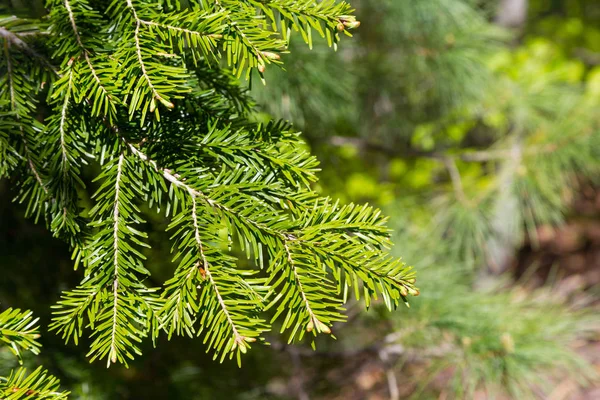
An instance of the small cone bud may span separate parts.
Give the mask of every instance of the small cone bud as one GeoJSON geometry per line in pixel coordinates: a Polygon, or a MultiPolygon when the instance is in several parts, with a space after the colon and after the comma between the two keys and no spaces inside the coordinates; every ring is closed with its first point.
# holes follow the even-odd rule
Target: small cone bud
{"type": "Polygon", "coordinates": [[[250,337],[246,337],[243,339],[247,342],[251,343],[256,342],[256,338],[250,337]]]}
{"type": "Polygon", "coordinates": [[[343,32],[345,29],[345,28],[344,24],[341,22],[337,24],[337,29],[339,32],[343,32]]]}
{"type": "Polygon", "coordinates": [[[314,328],[314,324],[312,320],[312,318],[307,325],[306,330],[307,332],[311,332],[314,328]]]}
{"type": "Polygon", "coordinates": [[[360,25],[360,21],[348,21],[343,23],[346,28],[351,29],[355,29],[359,27],[360,25]]]}
{"type": "Polygon", "coordinates": [[[161,97],[158,97],[158,99],[162,104],[168,108],[172,109],[174,108],[174,104],[165,99],[161,97]]]}
{"type": "Polygon", "coordinates": [[[265,65],[263,64],[259,64],[258,66],[258,70],[260,73],[264,73],[265,71],[265,65]]]}
{"type": "Polygon", "coordinates": [[[402,286],[401,285],[400,290],[401,295],[405,297],[408,296],[408,289],[407,291],[406,287],[402,286]]]}
{"type": "Polygon", "coordinates": [[[331,329],[325,324],[319,321],[319,330],[324,333],[327,334],[331,334],[331,329]]]}
{"type": "Polygon", "coordinates": [[[345,28],[352,29],[358,28],[360,25],[360,21],[357,21],[355,17],[353,16],[341,16],[339,19],[340,23],[342,23],[345,28]]]}
{"type": "Polygon", "coordinates": [[[281,58],[279,54],[271,52],[265,51],[266,52],[261,52],[262,55],[271,60],[278,60],[281,58]]]}

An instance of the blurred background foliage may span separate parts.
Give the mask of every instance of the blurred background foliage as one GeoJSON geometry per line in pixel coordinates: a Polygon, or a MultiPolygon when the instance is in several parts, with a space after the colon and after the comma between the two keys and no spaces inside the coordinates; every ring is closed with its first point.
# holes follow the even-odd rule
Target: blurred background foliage
{"type": "MultiPolygon", "coordinates": [[[[389,314],[375,306],[367,312],[348,304],[349,323],[336,331],[339,340],[322,339],[314,353],[309,347],[289,347],[272,339],[271,347],[252,352],[241,370],[233,363],[218,365],[210,360],[199,341],[180,338],[161,342],[127,369],[88,365],[82,348],[67,346],[51,334],[42,335],[43,354],[26,362],[45,365],[79,399],[400,399],[408,398],[473,399],[591,399],[600,397],[600,323],[599,312],[600,252],[600,4],[593,0],[378,0],[352,0],[362,25],[352,39],[344,40],[336,54],[315,43],[312,51],[291,42],[292,55],[285,59],[285,71],[268,68],[266,87],[254,81],[249,89],[259,105],[257,118],[272,116],[292,120],[322,164],[320,191],[346,201],[370,202],[382,207],[391,217],[396,246],[393,251],[417,269],[421,294],[409,308],[389,314]]],[[[29,308],[47,325],[50,308],[61,290],[78,282],[66,245],[52,239],[44,228],[22,218],[5,183],[0,182],[0,265],[5,277],[0,284],[0,305],[29,308]]],[[[150,260],[170,260],[168,245],[160,233],[167,222],[148,212],[152,245],[150,260]]],[[[153,277],[166,276],[171,264],[153,261],[153,277]]],[[[39,1],[20,0],[11,4],[40,13],[39,1]]],[[[0,369],[13,368],[11,357],[0,352],[0,369]]]]}

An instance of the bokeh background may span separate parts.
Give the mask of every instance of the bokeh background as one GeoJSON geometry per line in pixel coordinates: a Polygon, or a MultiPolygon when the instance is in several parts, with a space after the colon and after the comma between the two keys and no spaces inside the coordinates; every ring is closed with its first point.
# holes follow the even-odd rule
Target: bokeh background
{"type": "MultiPolygon", "coordinates": [[[[84,346],[64,345],[61,339],[44,331],[42,355],[25,360],[30,365],[44,364],[73,394],[73,399],[348,399],[600,399],[600,51],[600,3],[595,0],[351,0],[362,26],[333,53],[323,42],[308,50],[299,37],[293,42],[283,70],[268,69],[266,86],[244,83],[257,101],[257,118],[288,118],[303,133],[307,145],[322,161],[319,191],[347,202],[369,202],[382,208],[389,217],[396,245],[391,251],[416,268],[421,295],[409,307],[389,313],[376,304],[367,313],[360,304],[348,303],[348,323],[333,328],[338,340],[319,338],[316,352],[304,345],[288,346],[280,335],[269,335],[270,347],[252,349],[240,370],[235,363],[214,363],[199,340],[162,338],[154,350],[149,343],[129,369],[87,363],[84,346]]],[[[0,305],[32,309],[47,327],[51,308],[62,290],[78,283],[67,246],[56,240],[40,225],[22,218],[22,207],[13,204],[8,182],[0,181],[0,305]]],[[[167,221],[148,211],[151,245],[148,265],[157,284],[171,272],[168,240],[162,232],[167,221]]],[[[11,5],[42,15],[42,1],[12,0],[11,5]]],[[[0,373],[13,368],[15,362],[9,352],[0,352],[0,373]]]]}

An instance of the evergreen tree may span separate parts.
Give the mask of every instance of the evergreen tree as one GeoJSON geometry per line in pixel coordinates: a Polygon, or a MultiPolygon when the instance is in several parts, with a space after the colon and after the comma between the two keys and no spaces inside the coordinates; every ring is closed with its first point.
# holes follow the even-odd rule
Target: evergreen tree
{"type": "MultiPolygon", "coordinates": [[[[54,236],[71,244],[75,266],[83,271],[80,285],[64,292],[55,307],[51,330],[76,344],[87,329],[91,332],[90,360],[125,363],[140,353],[139,343],[148,336],[154,341],[162,330],[167,335],[200,336],[216,359],[239,358],[275,324],[293,342],[318,333],[330,334],[332,323],[344,320],[343,305],[353,293],[368,305],[379,296],[390,309],[417,294],[413,270],[386,254],[390,233],[379,210],[367,205],[343,204],[320,196],[312,189],[319,163],[304,148],[299,136],[286,121],[262,121],[236,78],[262,79],[266,69],[277,68],[291,36],[297,32],[310,47],[316,35],[335,48],[341,36],[359,25],[347,3],[330,0],[320,2],[285,0],[259,1],[120,1],[52,0],[47,3],[48,15],[40,20],[9,16],[0,19],[1,56],[0,61],[0,175],[13,184],[17,201],[26,204],[26,215],[44,221],[54,236]],[[172,278],[159,287],[148,286],[149,270],[145,267],[143,249],[148,246],[142,210],[148,207],[169,217],[173,254],[178,263],[172,278]],[[246,253],[250,266],[242,265],[235,255],[236,248],[246,253]],[[94,184],[86,184],[85,173],[95,173],[94,184]],[[92,201],[92,208],[84,208],[84,201],[92,201]],[[90,198],[88,185],[96,188],[90,198]]],[[[40,371],[28,390],[55,387],[40,371]]],[[[25,387],[22,372],[8,379],[11,386],[25,387]]]]}

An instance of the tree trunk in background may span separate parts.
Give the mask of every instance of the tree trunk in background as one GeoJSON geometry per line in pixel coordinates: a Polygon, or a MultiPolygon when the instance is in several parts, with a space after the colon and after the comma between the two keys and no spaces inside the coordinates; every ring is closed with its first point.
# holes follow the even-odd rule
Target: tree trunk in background
{"type": "MultiPolygon", "coordinates": [[[[481,269],[478,277],[477,284],[484,287],[492,276],[501,274],[507,270],[515,255],[517,243],[515,241],[518,236],[518,228],[514,223],[514,214],[518,212],[517,200],[512,190],[513,181],[520,159],[521,146],[518,140],[512,146],[515,159],[504,164],[501,180],[504,188],[500,197],[496,202],[491,222],[495,235],[486,241],[487,268],[481,269]]],[[[498,6],[495,22],[499,25],[508,28],[520,28],[524,26],[527,16],[528,0],[500,0],[498,6]]]]}
{"type": "Polygon", "coordinates": [[[499,196],[496,200],[491,221],[492,228],[495,233],[486,241],[487,265],[487,269],[482,268],[479,276],[480,278],[478,283],[486,285],[485,278],[492,276],[501,274],[506,271],[514,259],[521,237],[519,224],[520,222],[516,216],[519,212],[518,199],[513,187],[516,173],[517,175],[520,164],[522,155],[522,149],[520,140],[516,138],[512,146],[512,158],[504,163],[500,177],[501,192],[499,196]]]}
{"type": "Polygon", "coordinates": [[[500,0],[496,17],[496,23],[502,26],[512,28],[519,28],[525,24],[527,16],[528,0],[500,0]]]}

